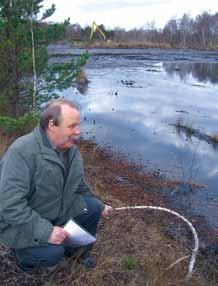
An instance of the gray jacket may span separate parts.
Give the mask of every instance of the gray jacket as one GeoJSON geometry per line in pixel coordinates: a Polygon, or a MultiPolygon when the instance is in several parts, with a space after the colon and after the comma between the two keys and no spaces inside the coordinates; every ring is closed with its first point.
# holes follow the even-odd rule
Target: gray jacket
{"type": "Polygon", "coordinates": [[[34,131],[17,139],[9,148],[0,162],[0,241],[12,248],[22,248],[43,245],[47,244],[53,225],[63,225],[70,217],[74,217],[85,212],[86,206],[84,196],[94,196],[85,181],[84,176],[83,162],[77,147],[73,146],[68,153],[69,170],[67,177],[64,165],[55,151],[45,143],[45,134],[37,127],[34,131]]]}

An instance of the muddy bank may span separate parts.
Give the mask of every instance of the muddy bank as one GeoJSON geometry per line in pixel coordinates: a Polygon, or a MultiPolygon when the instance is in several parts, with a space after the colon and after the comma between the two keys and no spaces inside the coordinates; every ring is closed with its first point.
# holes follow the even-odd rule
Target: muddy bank
{"type": "Polygon", "coordinates": [[[218,62],[217,55],[217,51],[207,50],[196,50],[192,49],[188,50],[184,49],[178,49],[154,48],[151,47],[147,48],[102,48],[94,48],[96,47],[91,48],[87,47],[83,48],[77,48],[73,47],[69,44],[61,45],[55,44],[57,45],[48,45],[48,52],[50,57],[58,57],[77,56],[81,54],[88,49],[90,56],[128,56],[132,59],[137,58],[144,60],[161,61],[175,61],[182,62],[180,61],[203,62],[207,63],[214,62],[218,62]]]}
{"type": "MultiPolygon", "coordinates": [[[[218,239],[217,230],[208,226],[202,215],[196,215],[190,211],[192,209],[187,209],[187,205],[182,203],[181,196],[186,192],[193,192],[197,190],[203,191],[205,186],[192,181],[183,182],[167,178],[159,169],[150,171],[150,172],[142,166],[133,162],[128,161],[121,153],[116,153],[110,149],[103,148],[95,143],[87,140],[84,140],[79,143],[80,149],[85,160],[85,168],[89,182],[93,186],[95,191],[98,192],[98,186],[94,187],[96,182],[101,184],[108,188],[107,193],[107,202],[115,207],[142,205],[154,205],[171,208],[188,217],[193,223],[199,231],[199,235],[203,246],[218,245],[218,239]],[[120,202],[117,205],[115,198],[120,202]]],[[[103,190],[99,190],[99,198],[105,195],[103,190]]]]}
{"type": "Polygon", "coordinates": [[[109,40],[110,41],[103,41],[85,42],[73,43],[73,45],[71,46],[82,48],[94,48],[103,49],[101,48],[108,49],[117,49],[122,48],[126,49],[145,48],[143,49],[149,48],[153,48],[170,49],[171,47],[169,44],[165,43],[153,43],[141,41],[135,41],[117,42],[109,40]]]}
{"type": "MultiPolygon", "coordinates": [[[[204,286],[215,286],[218,281],[218,267],[217,254],[209,249],[209,243],[203,247],[203,233],[199,234],[201,247],[197,259],[197,263],[193,277],[189,282],[184,282],[193,242],[193,238],[188,228],[179,220],[171,215],[150,211],[114,212],[109,219],[102,219],[99,229],[97,242],[92,253],[97,261],[97,267],[90,272],[77,263],[75,257],[65,259],[52,274],[48,274],[44,271],[39,271],[31,275],[25,275],[16,266],[13,257],[6,247],[1,247],[0,258],[0,277],[1,285],[9,286],[22,285],[41,285],[45,286],[66,285],[86,285],[90,286],[105,285],[132,285],[142,286],[146,285],[157,286],[175,285],[204,286]],[[167,268],[178,259],[185,256],[189,257],[169,269],[167,268]]],[[[85,162],[85,171],[87,179],[97,196],[114,207],[133,205],[156,205],[166,207],[171,207],[166,195],[160,192],[161,189],[173,190],[179,183],[175,181],[170,181],[165,178],[157,171],[144,173],[139,165],[129,163],[118,154],[114,154],[110,149],[106,150],[89,141],[80,141],[79,146],[85,162]],[[158,189],[159,193],[153,192],[158,189]]],[[[187,218],[192,221],[198,232],[200,223],[196,218],[187,213],[187,218]]]]}

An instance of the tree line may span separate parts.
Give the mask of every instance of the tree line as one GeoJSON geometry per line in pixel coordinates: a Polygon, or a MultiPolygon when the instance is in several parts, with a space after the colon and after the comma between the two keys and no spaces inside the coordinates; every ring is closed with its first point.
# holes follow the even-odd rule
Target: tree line
{"type": "MultiPolygon", "coordinates": [[[[211,49],[218,48],[218,13],[212,14],[205,12],[192,19],[188,14],[184,14],[181,19],[172,19],[167,22],[163,29],[156,29],[155,22],[147,23],[143,28],[127,30],[118,27],[111,30],[105,28],[105,26],[101,24],[99,26],[105,34],[107,38],[115,42],[144,42],[157,44],[160,46],[164,46],[174,48],[192,48],[211,49]]],[[[65,33],[65,37],[69,40],[88,41],[91,29],[90,26],[83,28],[77,23],[68,26],[65,33]]],[[[95,36],[97,41],[102,38],[97,32],[95,36]]]]}

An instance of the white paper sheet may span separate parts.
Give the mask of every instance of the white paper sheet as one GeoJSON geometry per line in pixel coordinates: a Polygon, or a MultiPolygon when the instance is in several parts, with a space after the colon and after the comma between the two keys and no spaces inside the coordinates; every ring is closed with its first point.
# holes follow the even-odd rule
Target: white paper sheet
{"type": "Polygon", "coordinates": [[[92,243],[96,241],[96,238],[86,231],[71,219],[65,224],[64,228],[69,234],[69,236],[65,239],[64,243],[66,246],[70,246],[75,247],[84,246],[92,243]]]}

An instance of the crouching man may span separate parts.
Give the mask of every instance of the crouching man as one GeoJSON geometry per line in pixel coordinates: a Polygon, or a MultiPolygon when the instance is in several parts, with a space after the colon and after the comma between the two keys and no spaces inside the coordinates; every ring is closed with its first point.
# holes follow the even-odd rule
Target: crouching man
{"type": "MultiPolygon", "coordinates": [[[[17,259],[18,265],[25,271],[31,271],[35,268],[42,267],[48,267],[56,265],[69,251],[63,244],[68,235],[63,226],[71,217],[93,235],[96,236],[97,226],[101,215],[108,215],[112,208],[104,204],[94,196],[85,180],[82,158],[74,143],[80,134],[80,112],[75,104],[67,100],[55,100],[48,104],[41,114],[39,126],[30,133],[17,139],[8,149],[0,163],[0,241],[12,249],[17,259]]],[[[88,268],[94,267],[95,263],[90,254],[91,245],[80,258],[88,268]]]]}

